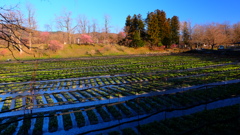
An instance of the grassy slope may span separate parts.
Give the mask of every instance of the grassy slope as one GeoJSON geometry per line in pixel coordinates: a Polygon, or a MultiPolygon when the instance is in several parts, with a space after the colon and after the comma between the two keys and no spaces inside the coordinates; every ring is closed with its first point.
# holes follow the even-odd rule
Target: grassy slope
{"type": "MultiPolygon", "coordinates": [[[[121,55],[140,54],[145,54],[151,52],[147,47],[143,47],[135,49],[117,45],[77,45],[73,44],[75,45],[64,45],[64,49],[54,52],[49,51],[47,50],[43,52],[46,54],[40,55],[36,55],[36,58],[44,59],[51,58],[63,58],[76,57],[95,56],[102,56],[117,55],[121,55]]],[[[15,50],[13,52],[15,57],[22,60],[33,59],[35,59],[34,58],[33,54],[29,54],[23,53],[21,54],[15,50]]],[[[9,51],[5,56],[1,56],[0,54],[0,61],[10,59],[14,59],[12,55],[11,55],[9,51]]],[[[1,48],[0,51],[2,50],[1,48]]]]}

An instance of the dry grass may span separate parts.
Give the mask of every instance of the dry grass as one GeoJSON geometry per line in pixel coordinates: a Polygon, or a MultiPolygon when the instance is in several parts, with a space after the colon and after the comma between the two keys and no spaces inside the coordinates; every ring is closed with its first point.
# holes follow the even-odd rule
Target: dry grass
{"type": "MultiPolygon", "coordinates": [[[[122,55],[141,54],[146,54],[150,52],[151,52],[147,47],[143,47],[135,49],[136,48],[129,48],[124,46],[114,45],[105,45],[101,44],[97,45],[78,45],[75,44],[71,45],[64,45],[64,47],[63,49],[56,52],[53,52],[48,50],[44,50],[40,52],[36,53],[29,51],[32,54],[23,53],[21,54],[15,50],[13,52],[15,57],[22,60],[30,59],[34,59],[33,54],[35,54],[35,58],[41,59],[56,58],[61,58],[78,57],[95,56],[99,56],[118,55],[122,55]]],[[[9,51],[5,56],[0,56],[0,60],[14,59],[11,55],[9,51]]],[[[45,46],[43,45],[35,45],[38,46],[45,46]]],[[[1,48],[0,50],[1,52],[1,48]]]]}

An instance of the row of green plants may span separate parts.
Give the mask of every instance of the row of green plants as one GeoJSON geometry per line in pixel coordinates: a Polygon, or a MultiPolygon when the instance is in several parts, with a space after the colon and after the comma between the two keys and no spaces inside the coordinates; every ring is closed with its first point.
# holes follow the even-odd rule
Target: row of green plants
{"type": "MultiPolygon", "coordinates": [[[[132,95],[141,94],[147,93],[155,91],[160,91],[166,89],[166,90],[174,88],[179,88],[183,87],[196,85],[209,83],[229,80],[238,79],[240,74],[239,70],[236,70],[232,71],[228,71],[219,73],[213,76],[210,74],[211,75],[198,76],[194,76],[179,78],[170,78],[166,81],[159,80],[160,76],[153,75],[153,76],[144,77],[150,81],[146,82],[141,82],[135,81],[138,83],[131,83],[126,85],[122,85],[110,87],[106,87],[94,88],[83,90],[77,90],[69,93],[69,94],[64,92],[52,94],[59,103],[60,104],[64,104],[62,98],[59,94],[63,95],[64,98],[70,103],[78,103],[71,97],[75,97],[79,102],[87,101],[100,100],[104,98],[107,99],[113,97],[113,98],[132,95]],[[157,79],[151,81],[150,78],[157,79]]],[[[9,110],[11,105],[12,99],[11,97],[7,97],[3,104],[2,111],[4,111],[9,110]]],[[[22,103],[22,98],[24,98],[24,96],[14,97],[15,101],[15,107],[13,108],[21,107],[23,102],[22,103]]],[[[35,95],[36,101],[37,99],[37,104],[42,104],[43,100],[41,95],[35,95]]],[[[44,95],[48,103],[53,103],[52,99],[46,94],[44,95]]],[[[131,80],[133,82],[139,78],[140,77],[130,77],[128,76],[131,80]]],[[[32,101],[31,97],[27,96],[25,101],[32,101]]],[[[124,81],[125,80],[129,79],[125,76],[126,77],[118,77],[120,78],[124,78],[124,81]]],[[[32,102],[26,102],[26,106],[27,105],[32,102]]],[[[142,80],[145,78],[141,79],[142,80]]]]}
{"type": "MultiPolygon", "coordinates": [[[[191,61],[198,61],[201,59],[188,56],[156,56],[142,57],[138,56],[140,57],[134,57],[120,58],[114,59],[110,58],[102,59],[98,59],[78,60],[66,60],[66,59],[55,61],[51,61],[51,60],[43,62],[42,61],[38,61],[37,65],[42,65],[38,67],[39,70],[54,69],[59,69],[59,67],[63,68],[82,67],[96,66],[101,67],[107,67],[106,64],[107,63],[111,63],[111,65],[118,65],[123,64],[121,65],[127,64],[125,65],[136,63],[141,63],[141,64],[145,63],[149,63],[149,59],[150,60],[155,63],[157,61],[163,62],[166,63],[170,61],[175,61],[186,62],[186,58],[187,59],[191,61]]],[[[12,73],[15,71],[17,72],[32,71],[35,63],[30,61],[31,62],[19,63],[4,63],[2,67],[0,69],[1,72],[0,73],[12,73]],[[13,70],[10,70],[10,66],[11,68],[13,70]],[[3,71],[4,69],[5,71],[5,72],[3,71]]],[[[208,60],[208,58],[204,58],[204,60],[208,60]]],[[[228,60],[223,60],[226,61],[230,61],[228,60]]]]}
{"type": "MultiPolygon", "coordinates": [[[[238,79],[238,75],[240,71],[239,66],[237,65],[227,65],[225,66],[221,66],[216,68],[202,69],[192,71],[188,71],[176,72],[170,71],[166,73],[152,73],[151,75],[147,74],[143,74],[127,76],[107,77],[106,78],[102,77],[102,78],[87,79],[81,80],[82,79],[66,80],[61,81],[39,82],[34,82],[33,84],[25,83],[11,83],[0,85],[0,92],[1,94],[12,93],[18,93],[20,94],[24,92],[29,90],[31,86],[29,85],[32,85],[36,91],[53,91],[57,89],[59,90],[66,89],[76,89],[84,87],[82,86],[88,87],[92,86],[93,87],[97,87],[96,83],[100,86],[108,85],[113,84],[118,84],[136,82],[147,81],[156,79],[169,78],[177,78],[171,80],[175,81],[180,77],[184,79],[185,78],[199,78],[195,76],[197,75],[207,79],[212,79],[207,76],[210,76],[219,77],[218,81],[222,81],[228,79],[228,80],[233,79],[238,79]],[[225,76],[227,76],[225,78],[221,78],[225,76]]],[[[212,81],[216,81],[218,80],[214,80],[212,81]]]]}
{"type": "MultiPolygon", "coordinates": [[[[122,119],[125,117],[130,117],[143,114],[149,113],[151,114],[155,112],[160,112],[166,110],[173,109],[177,109],[186,107],[186,108],[219,100],[234,97],[240,97],[240,91],[238,90],[240,83],[232,84],[219,86],[198,90],[191,90],[177,93],[155,96],[148,97],[142,98],[138,98],[127,101],[124,103],[120,103],[109,105],[99,105],[97,106],[84,108],[88,117],[90,124],[96,124],[100,122],[97,116],[96,112],[101,116],[104,122],[112,120],[110,116],[111,115],[113,119],[122,119]],[[92,109],[97,109],[95,111],[92,109]]],[[[65,113],[65,114],[58,116],[53,116],[57,112],[46,112],[44,116],[50,116],[49,119],[48,132],[54,132],[58,130],[58,121],[57,117],[63,117],[64,130],[68,130],[72,128],[72,120],[69,113],[71,110],[64,110],[60,112],[65,113]]],[[[82,108],[76,108],[72,110],[77,112],[74,112],[78,127],[83,127],[85,124],[85,119],[82,112],[78,111],[82,108]]],[[[26,134],[29,130],[31,121],[27,115],[23,121],[23,125],[20,127],[19,134],[26,134]]],[[[36,123],[38,120],[40,124],[43,123],[41,118],[36,118],[36,123]]],[[[42,125],[38,125],[38,126],[33,128],[36,130],[42,128],[42,125]]],[[[5,127],[0,128],[4,132],[5,127]]],[[[43,114],[36,114],[39,116],[43,116],[43,114]]],[[[39,133],[43,132],[40,129],[39,133]]],[[[6,126],[6,124],[0,126],[6,126]]],[[[32,131],[35,132],[37,131],[32,131]]]]}
{"type": "Polygon", "coordinates": [[[137,127],[139,133],[144,135],[167,134],[171,135],[182,134],[238,134],[240,133],[239,126],[239,104],[233,106],[225,107],[211,110],[207,110],[189,115],[175,118],[165,119],[166,120],[152,122],[148,124],[141,125],[137,127]]]}
{"type": "MultiPolygon", "coordinates": [[[[127,128],[108,132],[107,134],[110,135],[130,135],[128,134],[135,135],[139,134],[144,135],[166,135],[166,134],[170,135],[174,135],[179,134],[179,135],[190,134],[222,134],[220,135],[229,134],[236,135],[240,133],[239,124],[239,105],[240,104],[236,105],[209,110],[205,110],[201,112],[196,113],[189,115],[179,117],[171,118],[159,121],[155,121],[150,123],[131,128],[127,128]]],[[[100,133],[96,135],[103,135],[103,133],[100,133]]]]}
{"type": "MultiPolygon", "coordinates": [[[[98,60],[103,62],[102,65],[106,65],[106,63],[110,63],[110,65],[115,65],[108,67],[103,67],[103,69],[97,69],[102,66],[97,66],[97,60],[93,60],[88,62],[91,66],[87,68],[83,68],[85,64],[81,62],[83,60],[79,60],[81,64],[77,66],[75,64],[71,64],[71,61],[59,61],[59,66],[56,66],[56,69],[51,69],[51,62],[47,62],[48,64],[41,62],[38,63],[38,68],[36,72],[37,73],[36,80],[48,80],[62,78],[62,79],[67,78],[74,78],[86,76],[93,76],[110,74],[129,73],[140,73],[149,72],[155,70],[179,70],[206,66],[219,64],[222,63],[229,63],[229,61],[220,61],[222,60],[214,61],[202,61],[202,59],[194,59],[188,56],[178,56],[180,58],[175,58],[176,56],[157,56],[153,57],[143,57],[145,61],[141,61],[135,60],[139,58],[130,58],[130,60],[124,59],[122,62],[126,64],[112,63],[111,64],[112,59],[102,60],[98,60]],[[61,66],[61,63],[68,63],[68,68],[64,68],[64,66],[61,66]],[[167,62],[162,61],[162,59],[168,59],[167,62]],[[41,71],[41,68],[46,69],[41,71]],[[127,64],[124,60],[128,61],[127,64]],[[156,63],[152,63],[153,60],[156,63]],[[92,67],[96,65],[97,67],[92,67]],[[105,62],[108,61],[110,62],[105,62]]],[[[14,73],[8,73],[7,71],[2,73],[2,78],[0,78],[0,82],[20,82],[31,81],[32,77],[33,70],[26,72],[22,72],[17,70],[17,68],[13,68],[17,71],[14,73]]],[[[4,71],[8,68],[11,68],[10,63],[4,68],[3,66],[2,70],[4,71]]],[[[25,66],[25,68],[29,68],[32,66],[25,66]]],[[[16,66],[16,62],[12,65],[16,66]]],[[[52,62],[55,64],[58,62],[52,62]]],[[[12,68],[11,72],[14,71],[12,68]]],[[[32,64],[31,62],[27,64],[32,64]]],[[[79,61],[74,61],[77,62],[79,61]]]]}

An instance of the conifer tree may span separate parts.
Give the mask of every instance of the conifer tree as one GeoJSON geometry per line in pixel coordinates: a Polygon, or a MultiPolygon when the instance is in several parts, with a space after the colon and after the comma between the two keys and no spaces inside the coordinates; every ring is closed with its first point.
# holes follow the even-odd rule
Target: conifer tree
{"type": "Polygon", "coordinates": [[[134,48],[139,47],[143,47],[144,45],[144,41],[142,40],[140,35],[141,35],[140,31],[135,31],[134,34],[133,39],[130,45],[130,47],[136,47],[134,48]]]}
{"type": "Polygon", "coordinates": [[[132,37],[132,33],[131,29],[132,25],[131,27],[132,23],[131,17],[129,14],[126,19],[126,21],[124,31],[126,34],[127,35],[126,38],[131,38],[132,37]]]}
{"type": "Polygon", "coordinates": [[[171,27],[170,23],[171,19],[169,17],[166,22],[164,24],[164,30],[163,28],[164,32],[164,35],[162,36],[164,36],[162,40],[162,44],[166,46],[167,49],[170,45],[171,43],[171,27]]]}
{"type": "Polygon", "coordinates": [[[155,12],[157,15],[158,20],[159,32],[159,38],[161,41],[162,42],[165,36],[166,26],[165,28],[166,18],[166,13],[162,10],[156,10],[155,12]]]}
{"type": "Polygon", "coordinates": [[[174,44],[179,44],[179,30],[180,26],[178,17],[177,16],[173,16],[171,19],[171,43],[174,44]]]}
{"type": "Polygon", "coordinates": [[[125,31],[127,34],[126,38],[121,41],[121,43],[126,44],[128,45],[126,46],[135,47],[140,47],[144,45],[144,41],[142,40],[145,35],[145,30],[144,28],[145,26],[140,14],[138,15],[134,14],[132,18],[130,15],[126,18],[125,29],[125,31]]]}
{"type": "Polygon", "coordinates": [[[158,9],[153,12],[149,13],[147,17],[144,22],[141,15],[139,13],[138,15],[134,14],[131,18],[130,14],[126,19],[125,28],[126,38],[119,42],[120,43],[128,46],[135,47],[143,46],[146,41],[150,43],[150,47],[157,46],[166,45],[166,47],[170,46],[171,43],[178,44],[179,42],[179,24],[178,17],[176,16],[166,19],[166,13],[162,10],[158,10],[158,9]],[[145,31],[145,24],[147,25],[147,29],[145,31]]]}
{"type": "Polygon", "coordinates": [[[141,14],[138,14],[137,18],[138,16],[138,30],[140,31],[140,35],[141,39],[145,39],[146,33],[145,28],[145,24],[142,18],[141,14]]]}
{"type": "Polygon", "coordinates": [[[159,44],[160,40],[159,35],[160,28],[158,24],[158,20],[157,15],[153,12],[152,12],[148,14],[146,21],[147,25],[147,29],[148,39],[150,43],[151,47],[159,44]]]}

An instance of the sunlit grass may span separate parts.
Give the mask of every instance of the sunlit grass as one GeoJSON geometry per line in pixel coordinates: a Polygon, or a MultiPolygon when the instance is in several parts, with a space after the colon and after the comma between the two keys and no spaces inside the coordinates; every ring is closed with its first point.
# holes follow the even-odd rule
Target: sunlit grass
{"type": "MultiPolygon", "coordinates": [[[[136,48],[138,49],[133,48],[129,48],[124,46],[120,46],[115,44],[113,45],[100,44],[92,45],[81,45],[74,44],[70,45],[64,45],[64,47],[63,49],[56,52],[53,52],[49,50],[43,50],[42,53],[38,53],[28,50],[28,52],[29,54],[23,52],[21,55],[17,50],[13,50],[14,55],[14,58],[8,50],[7,55],[1,56],[0,55],[0,60],[6,61],[8,59],[14,59],[15,56],[17,59],[24,60],[28,60],[36,58],[39,59],[58,58],[63,58],[80,57],[99,56],[103,56],[122,55],[141,54],[146,54],[151,51],[146,47],[136,48]],[[34,56],[35,53],[35,58],[34,56]]],[[[40,45],[33,45],[38,47],[45,46],[42,44],[38,44],[40,45]]],[[[2,50],[1,48],[0,51],[2,50]]]]}

